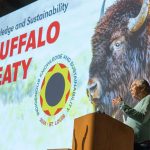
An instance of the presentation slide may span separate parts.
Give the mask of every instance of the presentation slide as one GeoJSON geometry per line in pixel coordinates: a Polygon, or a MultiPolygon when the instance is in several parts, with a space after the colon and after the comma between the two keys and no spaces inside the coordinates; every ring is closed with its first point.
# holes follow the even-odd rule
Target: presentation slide
{"type": "Polygon", "coordinates": [[[129,87],[134,79],[139,78],[144,78],[149,81],[149,75],[150,61],[147,46],[148,42],[144,41],[147,33],[142,31],[147,27],[144,23],[137,27],[133,26],[130,19],[137,16],[141,8],[137,5],[133,14],[127,11],[127,6],[122,5],[114,0],[105,1],[97,0],[61,0],[40,0],[0,18],[0,131],[1,135],[0,142],[0,149],[5,150],[43,150],[61,148],[72,148],[74,119],[87,114],[97,111],[103,112],[123,122],[123,116],[111,103],[112,99],[120,96],[131,105],[135,104],[132,100],[131,94],[129,92],[129,87]],[[125,12],[125,16],[121,14],[125,12]]]}

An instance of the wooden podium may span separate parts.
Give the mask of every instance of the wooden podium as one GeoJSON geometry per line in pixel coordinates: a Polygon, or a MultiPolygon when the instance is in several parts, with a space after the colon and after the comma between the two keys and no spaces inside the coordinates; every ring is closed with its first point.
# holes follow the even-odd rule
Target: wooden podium
{"type": "Polygon", "coordinates": [[[116,120],[105,114],[97,113],[92,113],[94,114],[89,114],[79,118],[75,119],[74,124],[73,143],[72,150],[133,150],[134,144],[134,133],[132,129],[124,124],[116,120]]]}

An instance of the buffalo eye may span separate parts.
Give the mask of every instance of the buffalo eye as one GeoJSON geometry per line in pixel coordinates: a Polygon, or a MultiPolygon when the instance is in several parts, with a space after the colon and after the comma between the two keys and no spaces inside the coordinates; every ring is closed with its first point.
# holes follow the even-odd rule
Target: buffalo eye
{"type": "Polygon", "coordinates": [[[121,44],[120,42],[116,42],[115,45],[116,48],[118,48],[122,45],[121,44]]]}
{"type": "Polygon", "coordinates": [[[124,36],[119,36],[121,37],[115,38],[115,39],[111,41],[110,48],[110,49],[112,52],[123,51],[125,49],[126,41],[124,36]]]}
{"type": "Polygon", "coordinates": [[[113,51],[117,51],[122,49],[122,42],[120,41],[113,41],[110,46],[110,50],[113,51]]]}

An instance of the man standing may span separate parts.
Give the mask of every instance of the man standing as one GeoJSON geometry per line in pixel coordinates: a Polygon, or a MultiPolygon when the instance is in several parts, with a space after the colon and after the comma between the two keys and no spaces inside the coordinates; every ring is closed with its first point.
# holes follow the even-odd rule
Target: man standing
{"type": "Polygon", "coordinates": [[[135,150],[150,150],[150,87],[149,83],[145,80],[136,80],[131,84],[130,91],[133,98],[139,101],[135,107],[133,108],[132,108],[126,104],[120,96],[112,100],[112,104],[116,106],[119,106],[122,111],[128,116],[126,121],[124,123],[129,126],[133,128],[135,135],[135,150]]]}

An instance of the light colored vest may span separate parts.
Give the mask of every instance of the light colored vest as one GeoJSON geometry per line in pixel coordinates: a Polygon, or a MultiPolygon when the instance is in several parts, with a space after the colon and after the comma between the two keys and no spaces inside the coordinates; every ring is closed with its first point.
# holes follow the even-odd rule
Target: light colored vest
{"type": "Polygon", "coordinates": [[[150,140],[150,95],[147,96],[140,101],[134,108],[129,107],[128,105],[124,104],[122,108],[121,108],[127,115],[128,116],[126,121],[124,123],[129,126],[133,128],[135,135],[135,141],[137,142],[141,142],[145,141],[150,140]]]}

